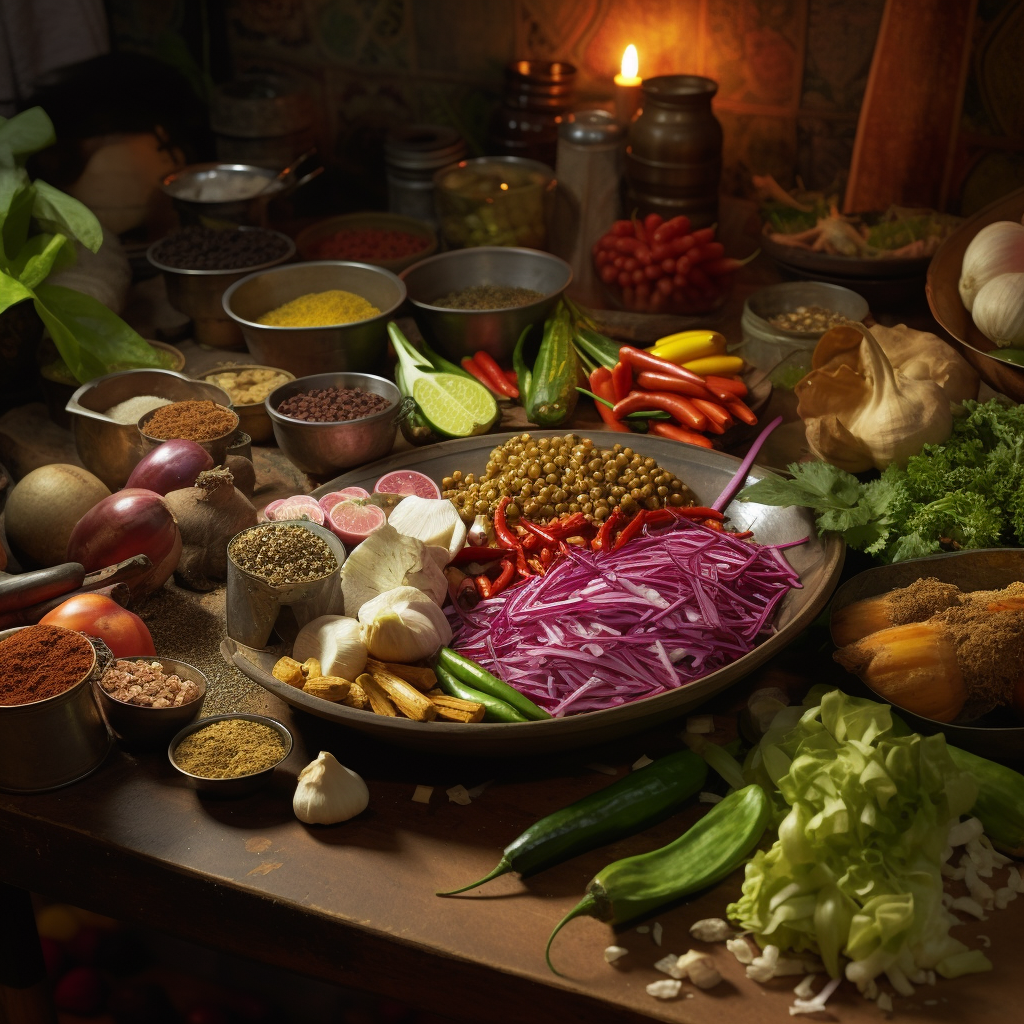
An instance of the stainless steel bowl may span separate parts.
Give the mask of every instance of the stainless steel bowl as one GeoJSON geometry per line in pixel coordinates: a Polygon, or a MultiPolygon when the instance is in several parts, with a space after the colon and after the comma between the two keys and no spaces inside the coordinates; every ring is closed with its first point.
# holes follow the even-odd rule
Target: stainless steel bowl
{"type": "Polygon", "coordinates": [[[165,177],[161,183],[163,192],[170,197],[182,224],[200,224],[212,220],[241,225],[245,224],[258,225],[265,221],[267,204],[291,184],[285,181],[274,182],[278,172],[267,168],[244,164],[214,162],[190,165],[165,177]],[[203,194],[230,194],[236,187],[243,198],[198,198],[203,194]],[[252,188],[267,191],[251,191],[239,187],[252,181],[252,188]]]}
{"type": "Polygon", "coordinates": [[[110,729],[128,746],[143,749],[163,746],[180,730],[199,716],[204,702],[207,689],[207,677],[197,668],[178,660],[147,655],[133,655],[116,660],[158,662],[166,674],[176,674],[183,680],[193,681],[200,692],[191,702],[174,707],[155,708],[131,704],[114,698],[97,682],[94,688],[97,701],[110,729]]]}
{"type": "MultiPolygon", "coordinates": [[[[80,681],[62,693],[46,699],[27,704],[0,706],[0,789],[20,793],[40,792],[55,789],[80,780],[100,766],[110,750],[111,737],[98,708],[88,677],[95,664],[95,653],[93,663],[80,681]]],[[[19,629],[0,631],[0,641],[14,635],[19,629]]]]}
{"type": "Polygon", "coordinates": [[[264,787],[270,782],[275,770],[290,754],[293,746],[293,735],[282,723],[269,717],[244,713],[235,713],[200,719],[180,730],[172,739],[167,749],[169,761],[174,769],[198,792],[217,797],[233,797],[247,795],[264,787]],[[276,764],[259,772],[231,778],[207,778],[191,774],[180,767],[174,760],[174,751],[186,737],[215,722],[239,719],[257,722],[268,726],[278,732],[284,742],[284,754],[276,764]]]}
{"type": "MultiPolygon", "coordinates": [[[[193,270],[174,267],[161,263],[152,254],[160,242],[154,243],[147,252],[147,258],[152,265],[163,272],[169,301],[174,308],[191,318],[194,328],[195,340],[201,344],[217,348],[244,349],[244,337],[235,322],[225,314],[222,300],[226,289],[252,273],[282,264],[293,258],[296,251],[294,241],[279,232],[269,232],[287,241],[288,248],[282,256],[262,264],[241,269],[225,270],[193,270]]],[[[241,227],[243,231],[266,231],[269,229],[241,227]]]]}
{"type": "Polygon", "coordinates": [[[478,247],[442,253],[417,263],[402,273],[410,301],[416,309],[416,320],[431,342],[448,357],[456,360],[484,349],[498,361],[509,360],[518,337],[527,325],[540,325],[552,311],[572,279],[571,266],[560,258],[538,250],[507,247],[478,247]],[[432,305],[439,297],[477,285],[494,285],[525,288],[539,292],[544,297],[525,306],[494,310],[457,310],[432,305]]]}
{"type": "Polygon", "coordinates": [[[355,467],[382,458],[390,452],[393,446],[400,418],[405,408],[400,391],[393,383],[381,377],[360,373],[324,373],[299,378],[282,385],[265,399],[265,408],[271,420],[275,439],[284,454],[302,471],[317,477],[329,476],[339,469],[355,467]],[[289,397],[314,388],[358,388],[383,396],[392,403],[386,410],[360,419],[330,423],[308,422],[284,416],[277,411],[278,406],[289,397]]]}
{"type": "Polygon", "coordinates": [[[152,395],[173,401],[194,400],[210,400],[231,408],[230,396],[220,388],[173,371],[144,369],[124,371],[100,377],[80,387],[67,403],[66,410],[71,414],[73,434],[78,454],[86,468],[96,475],[113,491],[123,487],[135,466],[148,450],[136,423],[120,424],[103,414],[105,410],[132,397],[152,395]]]}
{"type": "Polygon", "coordinates": [[[240,327],[255,362],[281,368],[299,377],[336,371],[371,372],[384,367],[387,350],[386,325],[406,298],[406,285],[392,272],[368,264],[340,261],[313,261],[250,274],[227,289],[223,297],[223,309],[240,327]],[[361,296],[381,311],[378,315],[348,324],[308,327],[261,326],[257,321],[265,313],[301,296],[329,290],[343,290],[361,296]]]}

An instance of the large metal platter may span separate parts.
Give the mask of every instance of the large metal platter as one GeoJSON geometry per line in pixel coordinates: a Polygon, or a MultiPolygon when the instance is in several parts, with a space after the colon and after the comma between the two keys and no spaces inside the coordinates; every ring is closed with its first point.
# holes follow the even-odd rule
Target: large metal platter
{"type": "MultiPolygon", "coordinates": [[[[850,579],[836,593],[832,607],[836,611],[854,602],[908,586],[921,578],[934,577],[945,583],[952,583],[962,591],[1001,589],[1016,581],[1024,580],[1024,548],[993,548],[945,553],[869,569],[850,579]]],[[[1015,725],[1009,711],[1000,709],[969,725],[937,722],[900,709],[899,714],[916,731],[928,734],[942,732],[950,743],[983,756],[1000,760],[1018,760],[1024,757],[1024,725],[1015,725]]]]}
{"type": "MultiPolygon", "coordinates": [[[[270,673],[276,655],[230,645],[226,652],[242,672],[296,708],[399,745],[437,753],[482,756],[522,755],[581,747],[636,732],[685,713],[732,685],[786,646],[817,616],[835,588],[843,563],[845,547],[840,538],[818,539],[810,511],[735,502],[728,511],[738,529],[751,529],[761,543],[779,543],[808,538],[807,544],[787,550],[788,559],[801,576],[802,588],[792,591],[780,604],[776,620],[777,632],[748,654],[729,665],[679,689],[611,709],[548,721],[508,724],[417,723],[409,720],[383,717],[323,702],[276,680],[270,673]]],[[[387,471],[414,468],[438,481],[455,471],[482,473],[492,449],[517,434],[505,433],[453,441],[397,455],[340,476],[313,493],[318,497],[345,486],[358,485],[372,491],[375,481],[387,471]]],[[[701,502],[713,502],[737,469],[738,458],[660,438],[637,437],[632,443],[639,453],[651,457],[690,486],[701,502]]],[[[587,435],[602,449],[622,442],[622,435],[595,430],[587,435]]],[[[773,474],[755,465],[748,478],[748,483],[773,474]]],[[[534,437],[559,436],[557,431],[530,431],[534,437]]]]}

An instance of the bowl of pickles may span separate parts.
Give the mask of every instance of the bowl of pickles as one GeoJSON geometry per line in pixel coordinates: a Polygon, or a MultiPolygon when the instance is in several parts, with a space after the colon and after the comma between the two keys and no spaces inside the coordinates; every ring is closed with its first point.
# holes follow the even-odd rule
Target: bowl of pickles
{"type": "Polygon", "coordinates": [[[485,246],[508,246],[541,249],[546,245],[547,229],[556,181],[551,168],[542,163],[518,157],[499,157],[490,156],[461,161],[440,170],[434,176],[436,206],[442,234],[449,249],[485,246]]]}

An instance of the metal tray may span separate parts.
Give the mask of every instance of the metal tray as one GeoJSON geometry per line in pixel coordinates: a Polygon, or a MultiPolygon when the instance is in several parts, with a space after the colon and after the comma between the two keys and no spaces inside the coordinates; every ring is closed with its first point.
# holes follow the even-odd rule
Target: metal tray
{"type": "MultiPolygon", "coordinates": [[[[860,600],[909,585],[921,578],[932,577],[957,586],[963,591],[1000,589],[1024,578],[1024,548],[993,548],[946,553],[868,569],[849,580],[836,593],[831,606],[834,611],[860,600]]],[[[916,715],[903,709],[898,709],[900,715],[914,731],[929,734],[942,732],[951,743],[977,754],[999,760],[1016,760],[1024,758],[1024,725],[1013,725],[1011,712],[1004,709],[997,710],[969,725],[942,723],[916,715]]]]}
{"type": "MultiPolygon", "coordinates": [[[[725,689],[788,645],[818,614],[836,586],[846,550],[841,538],[818,539],[810,511],[742,503],[730,506],[731,521],[738,529],[751,529],[762,543],[782,543],[808,537],[808,544],[787,550],[788,559],[801,576],[802,588],[792,591],[780,604],[776,620],[777,632],[748,654],[725,667],[679,689],[611,709],[541,722],[506,724],[423,723],[381,716],[323,702],[273,678],[271,672],[277,653],[252,650],[227,641],[221,650],[243,673],[294,707],[405,747],[438,753],[480,756],[521,755],[582,747],[639,731],[687,712],[725,689]]],[[[396,455],[338,477],[313,493],[318,497],[345,486],[357,485],[369,490],[384,472],[411,467],[438,481],[456,469],[480,474],[493,448],[515,436],[515,432],[458,440],[396,455]]],[[[660,438],[636,437],[635,450],[654,459],[689,485],[702,503],[713,501],[737,469],[738,458],[660,438]]],[[[622,434],[594,430],[586,434],[601,448],[622,442],[622,434]]],[[[748,483],[773,474],[755,465],[748,478],[748,483]]],[[[560,436],[558,431],[530,431],[533,437],[560,436]]]]}
{"type": "Polygon", "coordinates": [[[882,280],[925,275],[931,260],[932,256],[916,257],[882,257],[872,258],[840,255],[813,251],[776,242],[767,229],[762,232],[761,244],[766,254],[774,261],[798,273],[805,271],[850,280],[850,287],[856,287],[854,280],[860,278],[882,280]]]}

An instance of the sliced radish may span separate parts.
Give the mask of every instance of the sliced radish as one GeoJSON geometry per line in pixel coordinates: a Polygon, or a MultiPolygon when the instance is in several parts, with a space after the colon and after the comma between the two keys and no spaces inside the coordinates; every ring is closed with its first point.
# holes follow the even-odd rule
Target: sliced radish
{"type": "Polygon", "coordinates": [[[319,499],[319,504],[325,515],[329,515],[331,509],[337,504],[347,499],[365,499],[370,497],[370,493],[358,486],[351,486],[328,494],[319,499]]]}
{"type": "Polygon", "coordinates": [[[270,503],[264,510],[265,517],[270,521],[279,521],[300,520],[309,521],[322,526],[325,520],[324,513],[317,500],[307,495],[297,495],[270,503]]]}
{"type": "Polygon", "coordinates": [[[353,546],[358,544],[374,531],[386,523],[386,515],[383,509],[376,505],[366,503],[361,499],[346,499],[334,505],[328,514],[327,525],[345,544],[353,546]]]}
{"type": "Polygon", "coordinates": [[[429,477],[419,472],[410,470],[401,470],[386,474],[379,479],[373,488],[376,493],[388,493],[406,495],[415,495],[425,498],[441,498],[441,492],[436,483],[429,477]]]}

